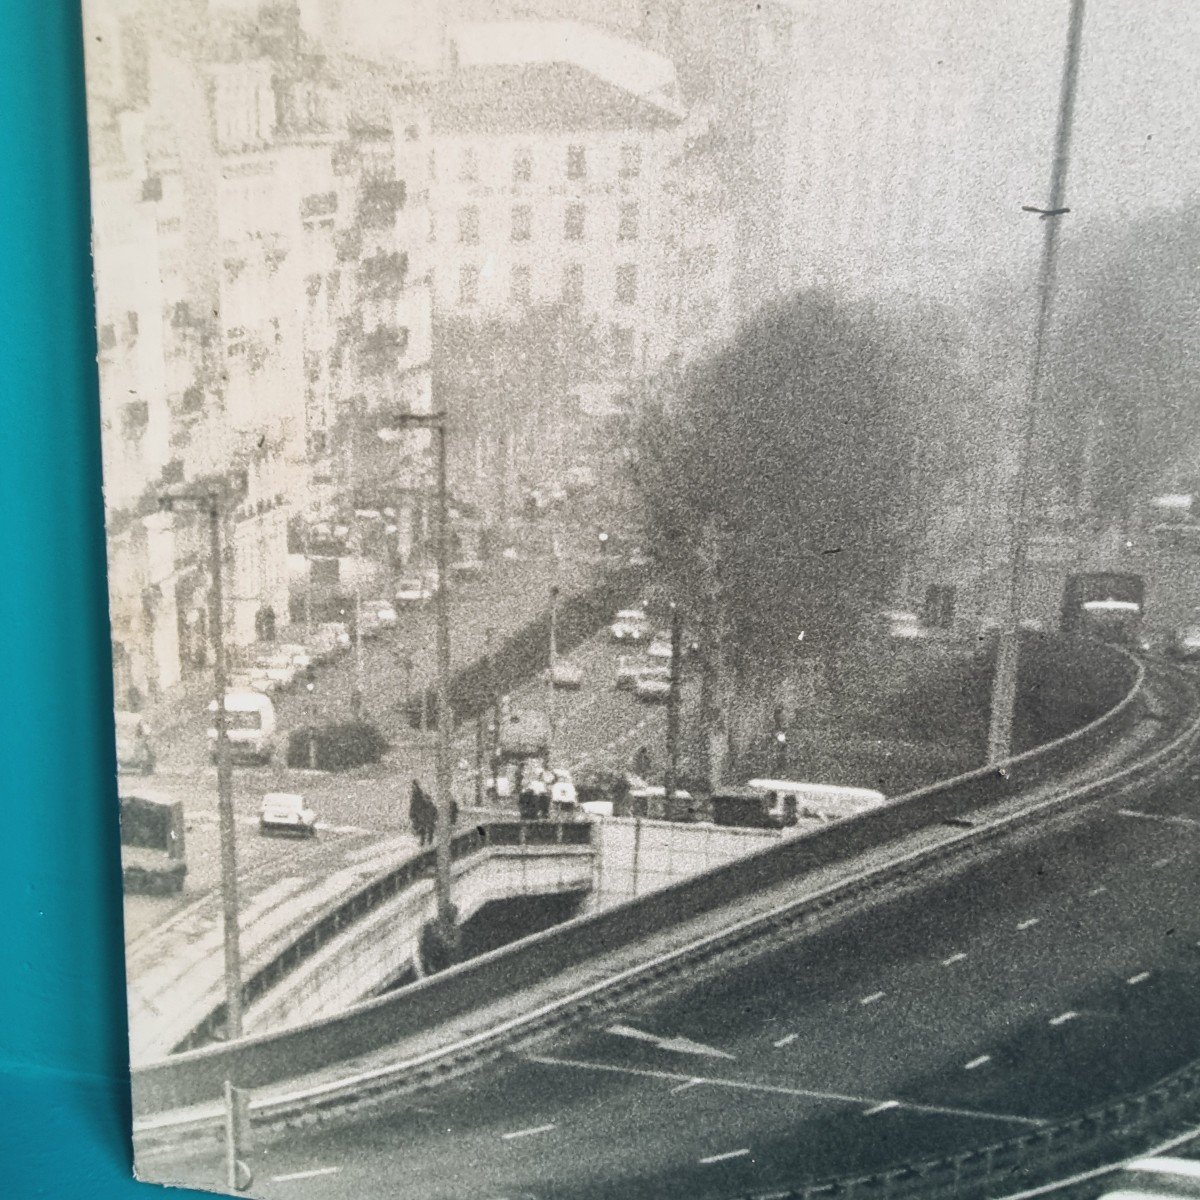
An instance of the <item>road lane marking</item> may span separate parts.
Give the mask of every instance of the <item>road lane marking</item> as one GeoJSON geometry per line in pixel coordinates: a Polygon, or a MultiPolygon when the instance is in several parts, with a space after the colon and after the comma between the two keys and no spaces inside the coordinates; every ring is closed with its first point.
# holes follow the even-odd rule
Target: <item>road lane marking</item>
{"type": "Polygon", "coordinates": [[[1149,971],[1143,971],[1127,979],[1127,983],[1130,985],[1136,985],[1141,983],[1150,978],[1151,972],[1149,971]]]}
{"type": "Polygon", "coordinates": [[[1200,827],[1200,820],[1184,816],[1150,813],[1136,810],[1120,809],[1117,815],[1167,824],[1174,824],[1192,827],[1200,827]]]}
{"type": "Polygon", "coordinates": [[[691,1079],[686,1082],[675,1086],[670,1089],[671,1094],[676,1094],[695,1087],[704,1085],[704,1079],[691,1079]]]}
{"type": "Polygon", "coordinates": [[[1018,931],[1022,931],[1031,928],[1039,923],[1040,919],[1035,917],[1018,923],[1016,927],[1018,931]]]}
{"type": "Polygon", "coordinates": [[[1165,857],[1155,861],[1151,864],[1153,868],[1161,868],[1169,864],[1173,861],[1173,857],[1165,857]]]}
{"type": "Polygon", "coordinates": [[[791,1033],[775,1041],[773,1044],[775,1048],[781,1048],[790,1044],[799,1038],[797,1033],[791,1033]]]}
{"type": "Polygon", "coordinates": [[[949,966],[966,959],[968,955],[964,952],[958,952],[943,960],[941,964],[944,967],[949,966]]]}
{"type": "Polygon", "coordinates": [[[873,1115],[900,1107],[900,1102],[895,1100],[888,1100],[879,1103],[865,1110],[862,1115],[867,1116],[873,1115]]]}
{"type": "Polygon", "coordinates": [[[659,1049],[680,1053],[734,1059],[735,1055],[681,1036],[669,1037],[649,1033],[624,1024],[614,1024],[605,1030],[611,1035],[650,1043],[659,1049]]]}
{"type": "Polygon", "coordinates": [[[749,1147],[701,1158],[698,1160],[701,1165],[708,1165],[729,1160],[748,1156],[750,1153],[749,1147]]]}
{"type": "Polygon", "coordinates": [[[965,1064],[964,1070],[973,1070],[982,1066],[991,1061],[990,1055],[982,1055],[965,1064]]]}
{"type": "Polygon", "coordinates": [[[859,1002],[861,1005],[869,1005],[883,998],[887,994],[883,991],[879,991],[868,996],[861,998],[859,1002]]]}
{"type": "Polygon", "coordinates": [[[1060,1026],[1078,1017],[1078,1013],[1069,1010],[1051,1019],[1048,1023],[1052,1026],[1060,1026]]]}
{"type": "MultiPolygon", "coordinates": [[[[871,1106],[882,1102],[879,1098],[799,1088],[753,1081],[714,1077],[698,1077],[669,1071],[563,1058],[546,1055],[527,1055],[526,1061],[544,1065],[682,1082],[698,1079],[706,1085],[734,1090],[838,1102],[859,1106],[871,1106]]],[[[1043,1119],[975,1110],[898,1101],[903,1110],[919,1113],[986,1120],[1043,1128],[1048,1122],[1043,1119]]]]}
{"type": "Polygon", "coordinates": [[[548,1123],[543,1125],[510,1132],[501,1135],[501,1140],[512,1140],[519,1139],[540,1134],[554,1130],[557,1127],[552,1123],[548,1123]]]}
{"type": "Polygon", "coordinates": [[[1096,896],[1106,893],[1108,891],[1107,887],[1103,885],[1092,888],[1087,894],[1089,897],[1096,896]]]}
{"type": "Polygon", "coordinates": [[[334,1166],[278,1175],[270,1177],[270,1181],[277,1183],[302,1180],[331,1175],[339,1172],[341,1168],[334,1166]]]}

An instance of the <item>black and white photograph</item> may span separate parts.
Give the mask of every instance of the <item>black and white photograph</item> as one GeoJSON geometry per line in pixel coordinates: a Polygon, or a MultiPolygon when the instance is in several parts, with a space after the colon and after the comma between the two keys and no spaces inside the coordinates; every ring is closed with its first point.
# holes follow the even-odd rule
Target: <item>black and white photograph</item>
{"type": "Polygon", "coordinates": [[[1200,5],[1163,0],[82,0],[135,1171],[138,1180],[271,1200],[1096,1200],[1200,1193],[1200,5]]]}

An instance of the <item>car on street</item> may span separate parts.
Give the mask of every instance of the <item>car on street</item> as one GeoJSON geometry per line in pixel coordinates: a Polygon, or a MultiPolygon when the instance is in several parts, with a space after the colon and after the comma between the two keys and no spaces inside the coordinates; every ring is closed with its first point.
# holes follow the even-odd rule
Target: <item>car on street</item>
{"type": "Polygon", "coordinates": [[[398,622],[398,612],[390,602],[380,599],[362,600],[360,608],[360,622],[362,637],[372,637],[395,627],[398,622]]]}
{"type": "Polygon", "coordinates": [[[258,690],[269,693],[277,691],[290,685],[296,677],[297,669],[290,656],[277,652],[269,655],[259,655],[250,670],[251,679],[258,690]]]}
{"type": "Polygon", "coordinates": [[[644,702],[662,702],[668,699],[671,688],[671,671],[669,666],[648,666],[641,671],[634,685],[634,693],[637,699],[644,702]]]}
{"type": "Polygon", "coordinates": [[[1192,624],[1174,630],[1168,643],[1167,652],[1174,659],[1181,662],[1192,662],[1200,660],[1200,624],[1192,624]]]}
{"type": "Polygon", "coordinates": [[[450,563],[448,569],[451,578],[459,582],[471,582],[480,579],[484,573],[484,564],[482,560],[474,557],[464,557],[450,563]]]}
{"type": "Polygon", "coordinates": [[[619,690],[633,690],[637,680],[645,668],[647,664],[640,660],[627,655],[621,655],[618,660],[615,682],[615,687],[619,690]]]}
{"type": "Polygon", "coordinates": [[[122,772],[132,772],[149,775],[155,771],[156,755],[149,726],[138,713],[117,711],[115,715],[117,758],[118,770],[122,772]]]}
{"type": "Polygon", "coordinates": [[[260,833],[288,833],[311,838],[316,834],[317,815],[306,803],[302,796],[294,793],[267,793],[263,798],[260,810],[260,833]]]}
{"type": "Polygon", "coordinates": [[[650,635],[650,625],[645,611],[641,609],[625,609],[617,612],[609,629],[610,637],[616,641],[642,642],[650,635]]]}
{"type": "Polygon", "coordinates": [[[569,660],[559,658],[552,668],[547,668],[542,674],[543,681],[550,682],[555,689],[572,690],[577,690],[581,688],[583,681],[583,673],[581,668],[569,660]]]}
{"type": "Polygon", "coordinates": [[[901,640],[919,640],[927,637],[927,632],[922,626],[918,615],[909,611],[891,610],[882,614],[889,637],[901,640]]]}
{"type": "MultiPolygon", "coordinates": [[[[238,761],[269,762],[274,752],[277,723],[274,707],[269,697],[258,690],[232,688],[226,692],[224,705],[226,726],[231,758],[238,761]]],[[[207,736],[211,753],[215,758],[217,741],[215,722],[211,718],[207,736]]],[[[208,704],[209,714],[215,714],[218,704],[215,699],[208,704]]]]}
{"type": "Polygon", "coordinates": [[[652,659],[669,661],[672,657],[671,631],[658,631],[652,638],[647,648],[647,656],[652,659]]]}
{"type": "Polygon", "coordinates": [[[436,593],[436,583],[432,587],[426,576],[415,575],[402,578],[398,583],[395,594],[396,602],[404,605],[423,604],[433,599],[436,593]]]}

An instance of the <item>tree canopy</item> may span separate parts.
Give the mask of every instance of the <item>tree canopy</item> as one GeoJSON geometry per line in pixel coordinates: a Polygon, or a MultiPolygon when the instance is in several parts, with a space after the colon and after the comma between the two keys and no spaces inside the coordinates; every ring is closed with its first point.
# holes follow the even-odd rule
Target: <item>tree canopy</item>
{"type": "Polygon", "coordinates": [[[938,321],[909,319],[814,292],[801,294],[746,325],[730,347],[692,369],[678,394],[647,414],[639,440],[638,472],[648,537],[666,587],[712,639],[715,629],[732,660],[760,665],[787,661],[802,645],[835,646],[853,635],[865,617],[892,603],[906,558],[912,552],[923,511],[953,451],[953,414],[971,409],[938,321]]]}

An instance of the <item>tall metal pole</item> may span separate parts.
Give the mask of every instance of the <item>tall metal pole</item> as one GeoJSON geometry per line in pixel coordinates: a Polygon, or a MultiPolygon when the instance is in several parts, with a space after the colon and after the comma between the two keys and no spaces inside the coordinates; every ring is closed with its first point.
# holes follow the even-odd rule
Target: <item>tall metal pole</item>
{"type": "Polygon", "coordinates": [[[220,846],[226,1007],[226,1034],[228,1041],[240,1038],[242,1031],[242,979],[240,947],[238,882],[232,785],[232,767],[225,700],[228,683],[228,674],[224,633],[224,613],[221,506],[217,494],[207,497],[212,584],[210,592],[210,627],[213,646],[216,704],[214,718],[220,846]]]}
{"type": "Polygon", "coordinates": [[[546,765],[548,769],[553,766],[555,751],[555,743],[557,728],[557,702],[555,678],[557,663],[557,632],[559,589],[557,585],[553,585],[550,590],[549,641],[548,696],[549,737],[546,755],[546,765]]]}
{"type": "Polygon", "coordinates": [[[347,474],[350,494],[351,512],[350,522],[351,548],[357,550],[360,561],[354,564],[354,650],[353,671],[350,700],[351,712],[356,719],[360,717],[362,706],[363,653],[362,643],[361,570],[362,551],[357,511],[355,468],[355,447],[358,411],[357,407],[353,410],[347,448],[347,474]]]}
{"type": "Polygon", "coordinates": [[[449,684],[451,668],[450,645],[448,578],[449,529],[447,485],[447,440],[445,416],[441,415],[435,425],[437,437],[437,489],[438,511],[437,560],[438,590],[436,600],[437,630],[437,756],[436,770],[437,792],[436,843],[436,896],[439,921],[445,926],[453,925],[453,909],[451,899],[451,859],[450,855],[452,786],[452,716],[449,701],[449,684]]]}
{"type": "Polygon", "coordinates": [[[678,786],[682,636],[682,615],[676,603],[672,602],[670,630],[671,652],[667,718],[667,765],[665,781],[665,803],[670,806],[678,786]]]}
{"type": "Polygon", "coordinates": [[[1029,493],[1033,450],[1044,365],[1045,345],[1054,291],[1060,219],[1066,210],[1064,205],[1084,12],[1084,0],[1072,0],[1060,95],[1055,148],[1048,207],[1038,210],[1045,225],[1039,279],[1039,299],[1028,390],[1020,416],[1017,464],[1009,503],[1010,539],[1009,563],[1004,584],[1004,612],[995,669],[988,743],[988,761],[993,764],[1010,756],[1016,698],[1023,585],[1030,533],[1029,493]]]}

